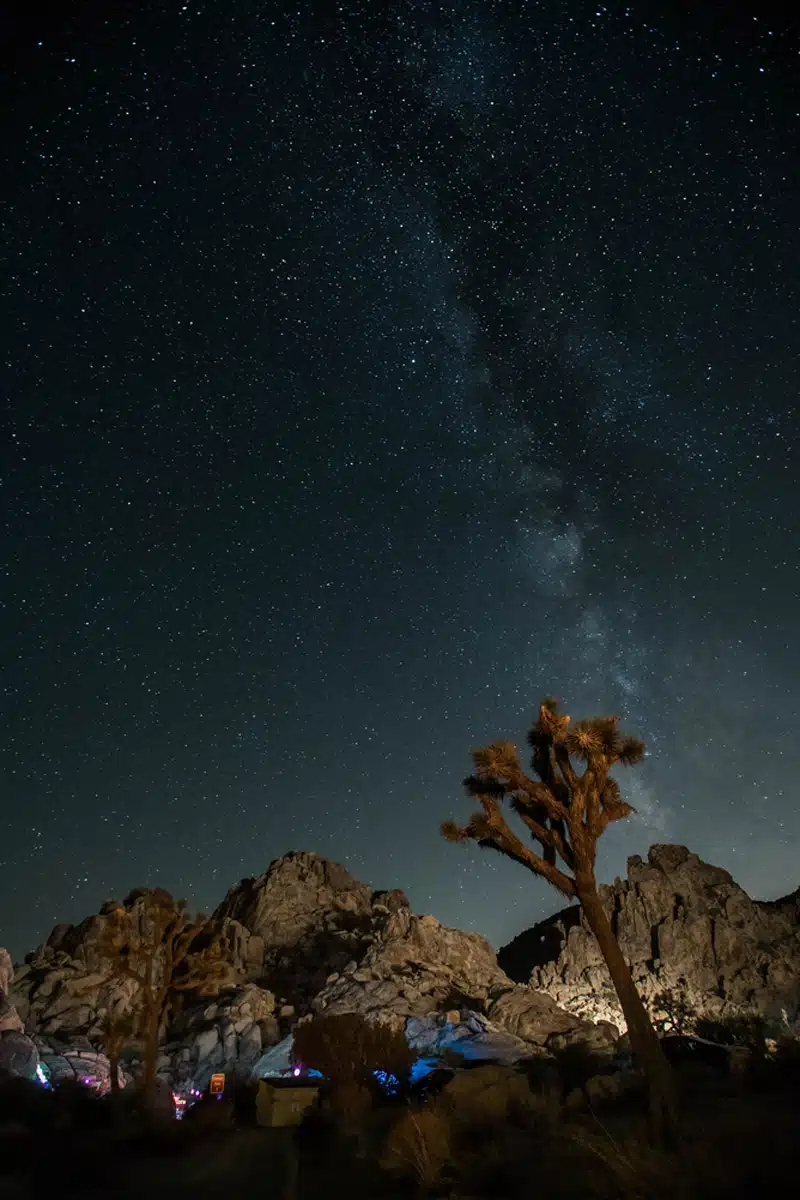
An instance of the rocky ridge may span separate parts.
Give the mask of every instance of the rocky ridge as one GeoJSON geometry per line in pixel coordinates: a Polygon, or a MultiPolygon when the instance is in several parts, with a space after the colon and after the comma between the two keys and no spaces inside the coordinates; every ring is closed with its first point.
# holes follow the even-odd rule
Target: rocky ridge
{"type": "MultiPolygon", "coordinates": [[[[656,845],[650,848],[646,862],[638,855],[628,859],[628,877],[601,888],[603,902],[642,995],[657,1016],[654,1000],[662,991],[684,992],[692,1008],[699,1014],[722,1017],[753,1011],[788,1029],[800,1030],[800,891],[778,901],[753,901],[725,870],[704,862],[682,845],[656,845]]],[[[625,1026],[599,947],[575,905],[532,927],[499,951],[498,961],[512,978],[542,991],[567,1010],[586,1019],[612,1021],[621,1029],[625,1026]]]]}
{"type": "MultiPolygon", "coordinates": [[[[158,1069],[175,1088],[203,1087],[216,1069],[247,1077],[268,1051],[286,1039],[296,1021],[311,1013],[355,1011],[400,1026],[416,1044],[503,1042],[508,1054],[545,1054],[572,1042],[608,1050],[622,1025],[614,994],[598,949],[577,908],[569,908],[521,935],[497,956],[483,937],[443,926],[435,917],[414,914],[403,892],[373,891],[340,866],[312,853],[290,853],[275,861],[263,875],[232,887],[214,914],[221,925],[235,983],[220,987],[218,993],[173,1014],[158,1069]]],[[[603,898],[643,995],[650,1001],[663,988],[682,989],[699,1011],[721,1013],[748,1008],[797,1023],[800,1006],[799,895],[772,903],[751,901],[726,872],[704,863],[682,846],[654,846],[647,859],[629,859],[628,877],[602,889],[603,898]]],[[[111,995],[102,968],[101,939],[103,924],[116,902],[76,926],[58,926],[12,978],[10,960],[0,952],[0,1039],[21,1038],[22,1023],[45,1057],[65,1057],[65,1049],[89,1055],[102,1047],[102,1025],[110,1004],[126,999],[125,993],[111,995]]],[[[142,893],[132,893],[128,905],[140,903],[142,893]]]]}
{"type": "MultiPolygon", "coordinates": [[[[512,982],[499,967],[493,950],[484,938],[444,926],[433,917],[412,914],[407,897],[401,891],[376,891],[361,883],[342,867],[315,854],[290,853],[275,861],[262,877],[244,880],[230,891],[215,912],[237,983],[173,1015],[158,1071],[176,1087],[203,1087],[214,1070],[246,1076],[268,1048],[287,1036],[296,1020],[310,1013],[356,1011],[403,1026],[410,1020],[450,1014],[451,1022],[466,1024],[477,1014],[494,1026],[509,1021],[508,1038],[532,1053],[541,1053],[569,1039],[608,1047],[613,1037],[609,1027],[593,1025],[559,1009],[552,1001],[512,982]]],[[[39,1038],[50,1056],[62,1056],[69,1045],[83,1052],[102,1047],[104,1021],[110,1008],[127,1000],[128,981],[108,983],[102,965],[102,932],[105,921],[119,904],[113,900],[77,926],[56,926],[45,944],[29,956],[13,982],[14,1003],[29,1033],[39,1038]]],[[[143,893],[133,893],[126,902],[130,910],[141,903],[143,893]]]]}

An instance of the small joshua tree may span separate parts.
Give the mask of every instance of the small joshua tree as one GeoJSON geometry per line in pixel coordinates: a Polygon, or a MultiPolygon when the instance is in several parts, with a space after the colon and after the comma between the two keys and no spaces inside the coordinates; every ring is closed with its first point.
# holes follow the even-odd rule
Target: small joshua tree
{"type": "Polygon", "coordinates": [[[110,1075],[110,1088],[113,1094],[119,1091],[119,1075],[121,1054],[126,1047],[137,1040],[137,1014],[135,1010],[114,1006],[108,1010],[100,1025],[103,1049],[109,1061],[110,1075]]]}
{"type": "Polygon", "coordinates": [[[669,1067],[600,898],[595,877],[596,843],[611,822],[624,818],[633,811],[609,772],[617,765],[634,765],[644,757],[644,743],[619,733],[616,717],[602,717],[570,724],[570,717],[559,713],[556,701],[547,698],[540,706],[538,718],[528,736],[536,780],[522,769],[516,745],[504,740],[473,752],[474,774],[464,781],[468,794],[478,799],[481,807],[462,828],[450,820],[440,827],[446,840],[460,842],[471,839],[514,860],[551,883],[562,894],[580,903],[587,923],[597,939],[619,999],[627,1025],[631,1046],[648,1081],[651,1140],[659,1143],[672,1136],[676,1119],[673,1084],[669,1067]],[[508,824],[503,807],[504,799],[521,819],[538,850],[531,849],[508,824]]]}
{"type": "MultiPolygon", "coordinates": [[[[233,972],[224,958],[218,931],[211,921],[203,916],[190,917],[184,901],[175,899],[163,889],[143,890],[134,892],[108,916],[101,951],[108,964],[107,981],[131,980],[135,983],[129,1019],[144,1047],[144,1092],[150,1095],[154,1092],[159,1047],[162,1033],[170,1012],[182,994],[192,992],[200,995],[215,991],[233,972]]],[[[121,1034],[111,1034],[113,1042],[121,1034]]]]}

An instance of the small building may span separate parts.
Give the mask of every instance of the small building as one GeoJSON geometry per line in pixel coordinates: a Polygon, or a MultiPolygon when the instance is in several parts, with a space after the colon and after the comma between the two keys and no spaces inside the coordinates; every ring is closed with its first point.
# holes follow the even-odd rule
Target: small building
{"type": "Polygon", "coordinates": [[[283,1078],[260,1079],[256,1099],[257,1124],[261,1127],[283,1127],[299,1125],[308,1111],[317,1103],[320,1090],[318,1080],[291,1077],[283,1078]]]}

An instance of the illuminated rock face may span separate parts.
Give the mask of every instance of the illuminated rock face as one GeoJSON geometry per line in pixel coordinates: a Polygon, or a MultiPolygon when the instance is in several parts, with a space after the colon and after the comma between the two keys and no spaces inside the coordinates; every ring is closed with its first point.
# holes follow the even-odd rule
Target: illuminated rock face
{"type": "MultiPolygon", "coordinates": [[[[665,990],[684,991],[693,1009],[703,1015],[724,1016],[746,1011],[760,1013],[772,1021],[793,1028],[800,1027],[800,893],[772,902],[752,901],[726,871],[706,863],[681,845],[651,846],[646,862],[636,855],[628,860],[628,878],[600,888],[603,901],[640,991],[655,1013],[653,998],[665,990]]],[[[548,993],[562,1008],[593,1020],[610,1020],[624,1027],[616,997],[596,941],[584,923],[578,906],[573,906],[527,930],[501,950],[497,959],[511,977],[548,993]]]]}
{"type": "Polygon", "coordinates": [[[432,916],[418,916],[404,909],[393,914],[375,938],[360,962],[352,961],[340,972],[334,972],[313,1002],[313,1011],[333,1013],[357,1011],[366,1016],[401,1019],[454,1008],[485,1008],[494,990],[501,990],[514,986],[498,966],[494,951],[483,937],[444,926],[432,916]]]}
{"type": "Polygon", "coordinates": [[[9,996],[11,985],[14,975],[12,960],[7,950],[0,948],[0,1034],[13,1032],[17,1033],[23,1031],[23,1023],[16,1009],[9,996]]]}

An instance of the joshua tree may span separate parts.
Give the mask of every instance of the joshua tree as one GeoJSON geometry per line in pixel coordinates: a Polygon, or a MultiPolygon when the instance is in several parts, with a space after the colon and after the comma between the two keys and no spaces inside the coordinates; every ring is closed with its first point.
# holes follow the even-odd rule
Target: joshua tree
{"type": "Polygon", "coordinates": [[[113,1094],[119,1091],[119,1076],[120,1060],[123,1049],[131,1043],[137,1040],[137,1014],[135,1010],[124,1009],[117,1005],[110,1007],[101,1022],[102,1046],[109,1061],[110,1075],[110,1088],[113,1094]]]}
{"type": "MultiPolygon", "coordinates": [[[[190,917],[184,901],[177,901],[164,889],[142,890],[134,892],[107,917],[102,950],[109,964],[108,981],[132,980],[135,986],[132,1002],[136,1030],[144,1048],[144,1091],[151,1096],[155,1088],[157,1060],[161,1036],[170,1011],[181,994],[192,991],[202,994],[212,991],[232,973],[222,954],[218,930],[205,916],[190,917]]],[[[126,1036],[120,1030],[111,1039],[126,1036]]]]}
{"type": "Polygon", "coordinates": [[[570,724],[570,717],[559,713],[556,701],[546,698],[527,740],[532,748],[532,767],[538,779],[532,778],[521,767],[517,746],[505,740],[473,752],[474,774],[464,781],[468,793],[479,801],[481,807],[462,828],[450,820],[440,827],[445,839],[459,842],[471,839],[518,862],[545,879],[565,896],[579,901],[589,928],[595,934],[617,993],[627,1025],[631,1045],[648,1082],[651,1139],[658,1142],[671,1137],[676,1119],[673,1084],[670,1069],[601,901],[595,877],[596,843],[609,824],[632,813],[610,771],[616,764],[633,765],[642,759],[645,745],[637,739],[619,734],[616,717],[602,717],[570,724]],[[507,823],[502,804],[504,798],[522,820],[539,852],[530,848],[507,823]]]}

